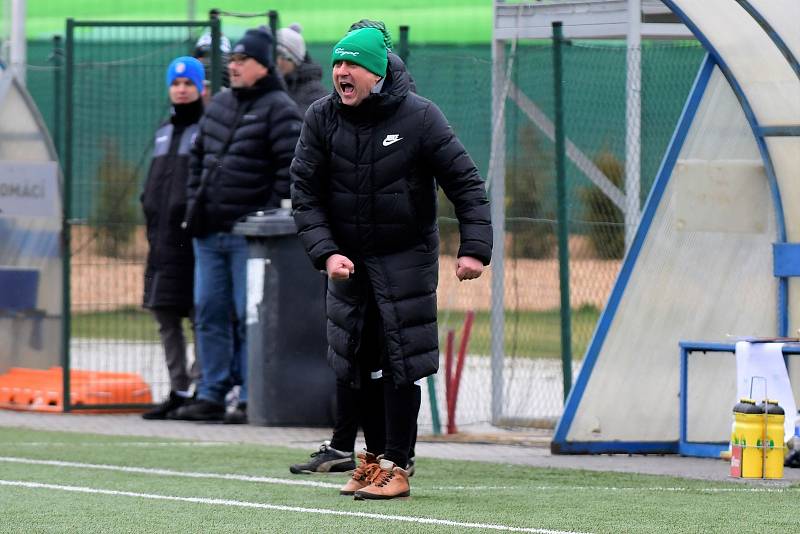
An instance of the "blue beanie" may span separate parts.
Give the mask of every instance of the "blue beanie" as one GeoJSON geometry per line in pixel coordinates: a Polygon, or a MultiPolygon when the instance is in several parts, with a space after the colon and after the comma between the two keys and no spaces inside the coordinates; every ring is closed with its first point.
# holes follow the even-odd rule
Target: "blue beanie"
{"type": "Polygon", "coordinates": [[[200,94],[203,91],[205,74],[203,65],[198,59],[188,56],[182,56],[173,60],[168,67],[166,74],[166,82],[168,89],[176,78],[184,77],[190,79],[196,86],[200,94]]]}

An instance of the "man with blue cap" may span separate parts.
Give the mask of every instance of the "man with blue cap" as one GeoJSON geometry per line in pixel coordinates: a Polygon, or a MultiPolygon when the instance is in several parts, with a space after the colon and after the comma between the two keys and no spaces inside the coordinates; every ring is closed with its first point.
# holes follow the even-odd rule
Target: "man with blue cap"
{"type": "Polygon", "coordinates": [[[156,132],[151,163],[141,198],[147,228],[148,251],[145,274],[143,305],[152,311],[157,321],[170,379],[170,392],[168,398],[154,409],[143,414],[144,419],[165,419],[167,413],[185,404],[190,397],[191,378],[187,369],[186,354],[186,342],[183,332],[183,319],[188,318],[192,322],[194,257],[190,238],[180,227],[186,205],[186,188],[189,171],[189,150],[203,112],[204,66],[195,58],[185,56],[174,59],[167,68],[166,83],[171,106],[170,117],[156,132]]]}
{"type": "MultiPolygon", "coordinates": [[[[340,382],[359,386],[368,382],[376,359],[382,379],[383,412],[364,419],[362,424],[368,449],[359,455],[360,464],[340,493],[354,495],[355,499],[389,499],[410,496],[407,466],[421,400],[420,388],[415,383],[437,372],[439,360],[436,300],[438,268],[437,184],[454,205],[459,224],[461,241],[454,273],[460,281],[478,278],[489,263],[492,249],[492,230],[485,187],[474,163],[436,105],[411,91],[408,73],[399,62],[390,63],[383,34],[372,26],[351,31],[333,47],[331,59],[334,93],[313,103],[307,111],[291,168],[293,209],[299,236],[314,266],[327,272],[328,359],[340,382]],[[385,440],[373,439],[381,418],[385,418],[385,440]]],[[[363,398],[361,408],[366,411],[379,402],[363,398]]]]}

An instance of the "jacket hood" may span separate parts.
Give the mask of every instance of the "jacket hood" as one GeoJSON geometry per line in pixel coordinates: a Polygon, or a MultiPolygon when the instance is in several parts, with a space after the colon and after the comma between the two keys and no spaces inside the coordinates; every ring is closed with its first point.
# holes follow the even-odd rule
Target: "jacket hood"
{"type": "Polygon", "coordinates": [[[312,61],[306,61],[297,66],[293,72],[285,76],[285,80],[288,85],[291,85],[295,83],[306,83],[310,81],[321,81],[323,73],[321,66],[312,61]]]}
{"type": "Polygon", "coordinates": [[[369,95],[360,105],[353,107],[342,104],[340,96],[334,91],[332,97],[334,105],[338,111],[349,118],[357,120],[371,119],[388,116],[401,104],[411,90],[411,79],[405,65],[397,55],[389,52],[388,57],[387,75],[383,87],[380,92],[369,95]]]}

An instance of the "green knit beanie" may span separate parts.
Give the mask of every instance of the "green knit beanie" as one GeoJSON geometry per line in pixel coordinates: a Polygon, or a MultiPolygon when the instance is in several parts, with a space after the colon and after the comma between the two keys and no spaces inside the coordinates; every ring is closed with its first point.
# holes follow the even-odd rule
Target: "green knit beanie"
{"type": "Polygon", "coordinates": [[[391,37],[383,21],[376,21],[368,19],[362,19],[351,25],[347,32],[362,28],[374,28],[380,30],[384,39],[384,43],[387,49],[391,51],[393,44],[391,37]]]}
{"type": "Polygon", "coordinates": [[[346,61],[357,64],[377,75],[382,77],[386,76],[387,62],[387,52],[382,33],[374,28],[362,28],[350,32],[335,45],[332,52],[331,61],[332,65],[339,61],[346,61]]]}

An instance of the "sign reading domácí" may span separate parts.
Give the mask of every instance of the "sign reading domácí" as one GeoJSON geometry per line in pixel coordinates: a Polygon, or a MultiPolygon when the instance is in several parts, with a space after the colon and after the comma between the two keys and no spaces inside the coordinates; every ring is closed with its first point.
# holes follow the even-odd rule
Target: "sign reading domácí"
{"type": "Polygon", "coordinates": [[[2,161],[0,165],[0,217],[18,216],[41,217],[61,217],[60,194],[58,183],[58,168],[55,162],[36,162],[2,161]]]}

